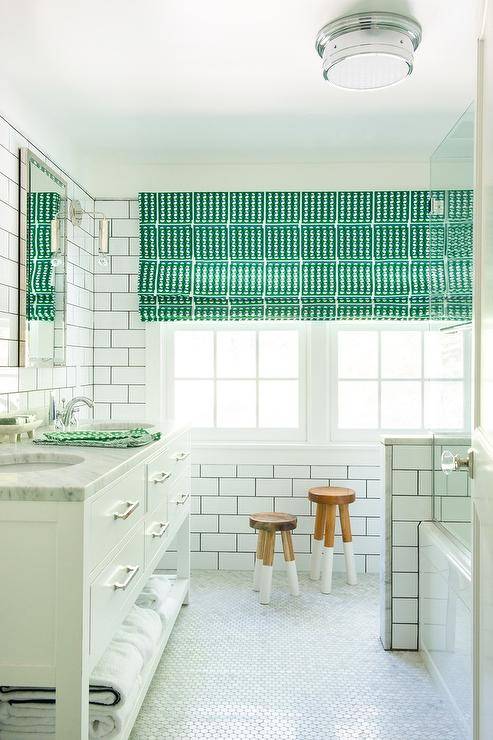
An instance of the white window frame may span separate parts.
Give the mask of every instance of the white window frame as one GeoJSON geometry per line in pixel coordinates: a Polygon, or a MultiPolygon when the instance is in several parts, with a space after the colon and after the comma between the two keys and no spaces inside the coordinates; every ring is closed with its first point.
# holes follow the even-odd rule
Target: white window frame
{"type": "MultiPolygon", "coordinates": [[[[437,332],[443,327],[447,327],[445,323],[387,321],[345,322],[336,322],[328,329],[330,336],[329,342],[332,361],[329,365],[329,396],[334,401],[330,405],[329,413],[330,439],[336,442],[359,442],[378,441],[381,436],[421,436],[434,433],[454,435],[470,434],[471,404],[471,337],[470,332],[463,332],[463,376],[459,378],[424,378],[424,336],[427,331],[437,332]],[[338,349],[337,345],[338,331],[361,331],[366,329],[370,331],[419,331],[421,335],[421,374],[419,378],[392,378],[396,382],[416,381],[421,383],[421,413],[422,425],[417,428],[387,428],[380,426],[375,429],[339,429],[338,424],[338,349]],[[429,428],[424,426],[424,386],[427,381],[462,382],[464,387],[464,426],[456,429],[429,428]]],[[[379,339],[378,348],[378,372],[376,377],[348,378],[347,380],[369,380],[378,382],[378,412],[380,417],[381,401],[381,381],[386,379],[381,377],[381,356],[379,339]]]]}
{"type": "MultiPolygon", "coordinates": [[[[203,321],[199,322],[183,322],[165,325],[164,330],[166,377],[165,405],[172,419],[174,412],[174,331],[195,331],[200,330],[216,332],[221,330],[248,331],[270,331],[289,330],[298,332],[299,344],[299,360],[298,373],[299,395],[298,399],[299,425],[295,428],[193,428],[194,441],[205,442],[286,442],[306,442],[306,365],[306,344],[307,328],[300,322],[224,322],[203,321]]],[[[257,404],[258,402],[258,371],[255,377],[247,380],[255,380],[257,385],[257,404]]],[[[256,360],[258,370],[258,350],[256,360]]],[[[279,378],[279,380],[289,380],[289,378],[279,378]]],[[[214,386],[218,380],[214,377],[214,386]]]]}
{"type": "Polygon", "coordinates": [[[337,428],[337,385],[338,379],[337,334],[338,330],[394,330],[437,331],[447,324],[432,322],[369,321],[307,322],[222,322],[205,322],[150,323],[146,327],[146,402],[147,418],[158,423],[164,418],[173,418],[174,392],[173,381],[174,375],[173,334],[174,330],[219,330],[229,328],[237,330],[263,330],[296,329],[299,334],[299,427],[295,429],[196,429],[193,434],[194,442],[207,444],[212,443],[257,443],[275,445],[299,444],[320,447],[335,445],[375,445],[382,436],[420,436],[433,433],[455,434],[462,436],[470,434],[471,404],[471,333],[464,330],[464,428],[455,430],[447,429],[401,429],[343,430],[337,428]]]}

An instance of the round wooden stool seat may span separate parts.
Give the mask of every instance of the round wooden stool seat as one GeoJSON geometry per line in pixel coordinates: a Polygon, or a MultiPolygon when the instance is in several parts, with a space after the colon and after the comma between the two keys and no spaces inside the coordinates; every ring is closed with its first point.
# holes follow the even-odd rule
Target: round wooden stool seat
{"type": "Polygon", "coordinates": [[[310,501],[320,504],[331,504],[335,505],[348,504],[355,501],[355,491],[351,489],[342,487],[318,487],[309,489],[308,497],[310,501]]]}
{"type": "Polygon", "coordinates": [[[288,513],[272,512],[263,512],[252,514],[249,519],[250,527],[268,532],[285,531],[289,531],[294,530],[297,526],[297,517],[288,513]]]}

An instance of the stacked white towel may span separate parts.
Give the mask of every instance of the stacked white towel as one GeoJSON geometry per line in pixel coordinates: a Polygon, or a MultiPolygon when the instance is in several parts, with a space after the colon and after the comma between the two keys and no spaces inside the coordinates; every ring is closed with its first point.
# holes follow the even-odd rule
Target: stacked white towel
{"type": "Polygon", "coordinates": [[[172,585],[172,581],[166,576],[158,575],[154,575],[150,577],[136,601],[136,605],[146,608],[151,609],[157,612],[163,612],[165,607],[165,603],[170,593],[172,585]]]}
{"type": "Polygon", "coordinates": [[[95,706],[100,706],[111,712],[112,706],[110,700],[111,694],[107,691],[109,687],[118,693],[120,699],[115,706],[120,705],[128,701],[129,697],[133,695],[133,690],[143,667],[143,659],[137,648],[131,644],[112,641],[93,671],[90,681],[92,693],[98,688],[102,691],[97,701],[91,701],[90,709],[95,706]]]}
{"type": "Polygon", "coordinates": [[[104,740],[110,740],[118,735],[123,728],[128,717],[134,706],[139,691],[141,687],[141,679],[139,677],[135,685],[133,692],[125,702],[114,707],[99,707],[91,706],[89,716],[89,736],[90,740],[97,738],[104,738],[104,740]]]}
{"type": "Polygon", "coordinates": [[[142,657],[144,665],[148,662],[154,652],[162,632],[162,622],[158,614],[153,610],[134,605],[121,626],[113,638],[115,642],[129,643],[135,646],[142,657]]]}
{"type": "MultiPolygon", "coordinates": [[[[141,685],[141,673],[144,663],[143,657],[138,647],[133,643],[113,640],[93,671],[90,681],[89,737],[110,740],[119,733],[132,708],[141,685]]],[[[40,740],[44,735],[51,736],[55,733],[55,703],[46,703],[46,700],[55,700],[55,691],[51,689],[43,690],[18,687],[14,687],[6,691],[0,691],[0,740],[40,740]]],[[[140,609],[130,617],[144,629],[143,624],[152,624],[152,636],[148,640],[157,642],[157,618],[160,634],[161,626],[159,615],[142,615],[140,609]]]]}

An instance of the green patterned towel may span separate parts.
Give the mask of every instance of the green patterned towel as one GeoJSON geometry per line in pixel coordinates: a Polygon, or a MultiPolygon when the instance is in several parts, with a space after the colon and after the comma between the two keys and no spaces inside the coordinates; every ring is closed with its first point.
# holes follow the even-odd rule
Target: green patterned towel
{"type": "Polygon", "coordinates": [[[145,429],[141,428],[136,429],[117,431],[116,430],[104,431],[89,430],[85,431],[57,432],[59,431],[45,433],[43,437],[34,440],[36,444],[57,445],[66,446],[64,445],[121,448],[125,448],[142,446],[158,440],[162,437],[160,432],[152,433],[145,429]]]}

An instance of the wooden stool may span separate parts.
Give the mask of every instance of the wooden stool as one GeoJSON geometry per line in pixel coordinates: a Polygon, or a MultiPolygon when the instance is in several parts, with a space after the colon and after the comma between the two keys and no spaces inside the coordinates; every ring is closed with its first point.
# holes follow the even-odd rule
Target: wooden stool
{"type": "Polygon", "coordinates": [[[308,499],[317,504],[316,509],[314,533],[311,558],[310,579],[319,580],[322,569],[321,586],[321,592],[327,594],[331,592],[336,511],[337,505],[339,509],[347,578],[348,584],[353,585],[357,584],[349,511],[349,504],[355,501],[355,493],[351,488],[328,487],[309,488],[308,499]],[[322,542],[323,544],[323,559],[322,556],[322,542]]]}
{"type": "Polygon", "coordinates": [[[258,534],[253,589],[260,592],[260,604],[270,604],[273,564],[276,532],[280,530],[290,592],[294,595],[299,595],[299,586],[291,533],[297,526],[297,517],[289,514],[274,512],[264,512],[250,515],[249,526],[258,530],[258,534]]]}

